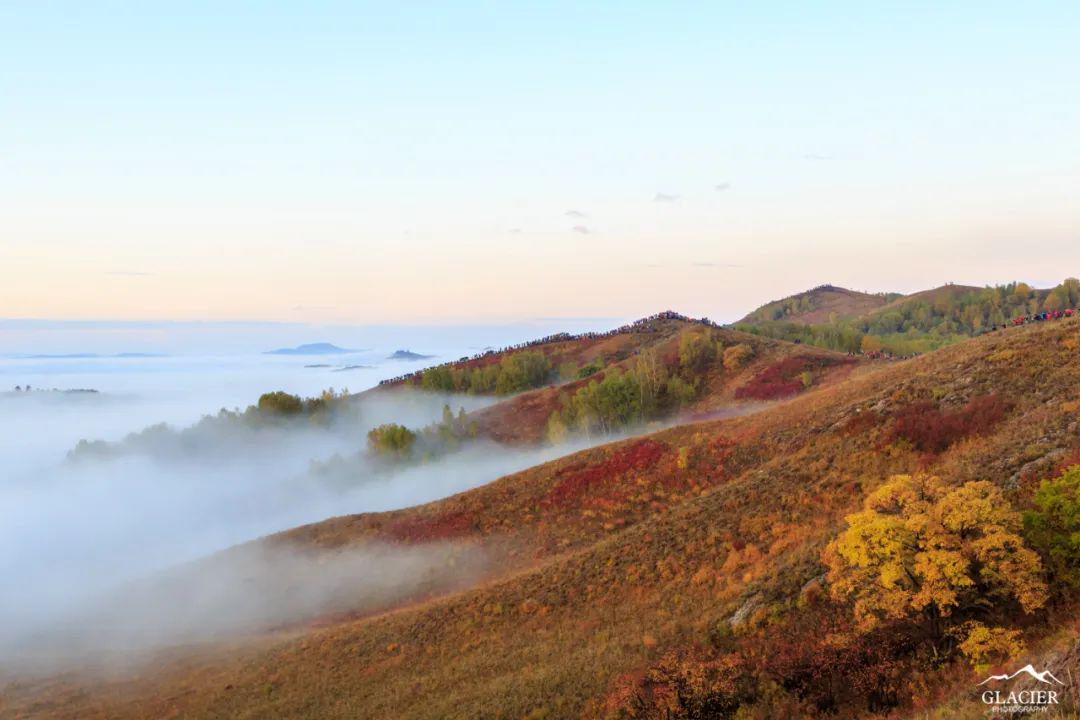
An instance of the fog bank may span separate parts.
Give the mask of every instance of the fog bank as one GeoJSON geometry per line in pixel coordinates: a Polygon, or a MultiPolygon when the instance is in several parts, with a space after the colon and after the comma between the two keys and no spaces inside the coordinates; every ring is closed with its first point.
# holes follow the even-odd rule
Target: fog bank
{"type": "Polygon", "coordinates": [[[363,455],[368,429],[389,421],[420,428],[441,418],[444,404],[470,411],[494,401],[488,397],[435,395],[417,391],[369,393],[328,426],[299,422],[253,427],[227,422],[200,423],[180,433],[164,427],[142,436],[140,442],[109,445],[123,451],[64,460],[78,438],[122,440],[127,433],[171,416],[191,417],[189,404],[208,401],[202,391],[230,381],[232,370],[201,368],[196,397],[182,400],[184,411],[177,413],[173,391],[188,379],[168,370],[146,371],[130,384],[141,392],[79,396],[45,393],[0,396],[0,574],[0,667],[26,669],[31,656],[60,667],[76,667],[93,657],[233,636],[269,626],[300,622],[325,613],[358,609],[416,592],[429,580],[447,586],[475,571],[482,561],[454,546],[406,550],[369,548],[341,557],[227,554],[232,566],[217,558],[209,575],[169,570],[255,538],[333,516],[401,508],[442,498],[610,438],[582,440],[558,446],[517,450],[477,441],[428,463],[387,465],[363,455]],[[326,473],[319,468],[335,457],[346,458],[345,472],[326,473]],[[150,378],[161,385],[160,395],[150,391],[150,378]],[[165,600],[186,598],[179,608],[165,600]],[[238,585],[231,578],[250,578],[238,585]]]}

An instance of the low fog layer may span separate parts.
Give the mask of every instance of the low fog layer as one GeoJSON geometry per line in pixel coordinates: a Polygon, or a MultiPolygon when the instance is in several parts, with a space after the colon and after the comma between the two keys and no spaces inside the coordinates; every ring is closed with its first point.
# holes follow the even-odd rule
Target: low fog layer
{"type": "MultiPolygon", "coordinates": [[[[319,558],[238,553],[182,571],[168,570],[227,548],[281,530],[343,514],[394,509],[438,499],[599,442],[602,438],[544,448],[512,450],[486,442],[467,443],[462,449],[425,464],[385,465],[363,455],[368,429],[392,420],[418,429],[441,418],[444,404],[472,411],[492,400],[465,396],[447,397],[415,391],[368,394],[340,420],[326,427],[303,423],[208,433],[155,431],[150,442],[134,445],[119,453],[80,454],[77,461],[64,459],[78,438],[119,440],[150,416],[154,406],[139,395],[66,396],[47,393],[0,398],[0,427],[6,435],[0,479],[0,618],[0,667],[26,670],[29,657],[74,668],[93,656],[203,640],[306,620],[325,613],[372,606],[396,595],[413,593],[429,580],[445,585],[476,570],[480,559],[448,546],[403,551],[372,547],[342,556],[319,558]],[[334,457],[347,457],[346,472],[325,473],[319,466],[334,457]],[[186,596],[181,608],[163,600],[186,596]],[[25,453],[13,437],[26,440],[25,453]]],[[[160,379],[183,383],[183,379],[165,374],[160,379]]]]}
{"type": "Polygon", "coordinates": [[[0,664],[8,673],[44,673],[74,669],[91,670],[128,669],[154,650],[236,638],[251,633],[291,629],[295,623],[377,611],[406,599],[417,599],[467,586],[484,570],[483,553],[478,547],[448,543],[409,547],[377,545],[336,551],[303,550],[254,542],[138,581],[97,597],[80,596],[83,605],[35,624],[35,632],[6,630],[3,640],[7,650],[0,664]]]}

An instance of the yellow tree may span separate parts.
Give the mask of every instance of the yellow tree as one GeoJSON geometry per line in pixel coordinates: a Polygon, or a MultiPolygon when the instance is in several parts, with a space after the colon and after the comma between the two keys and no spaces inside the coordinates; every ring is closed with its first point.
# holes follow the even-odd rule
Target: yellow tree
{"type": "Polygon", "coordinates": [[[860,350],[864,353],[871,353],[881,351],[883,348],[883,342],[878,338],[871,335],[864,335],[860,343],[860,350]]]}
{"type": "Polygon", "coordinates": [[[834,598],[853,601],[856,618],[862,629],[869,629],[886,620],[924,620],[932,634],[940,636],[944,619],[971,615],[999,603],[1015,603],[1028,614],[1046,603],[1047,591],[1038,554],[1026,547],[1020,533],[1022,520],[997,487],[983,480],[952,487],[936,477],[899,475],[894,477],[866,498],[863,510],[846,518],[848,527],[822,553],[834,598]]]}

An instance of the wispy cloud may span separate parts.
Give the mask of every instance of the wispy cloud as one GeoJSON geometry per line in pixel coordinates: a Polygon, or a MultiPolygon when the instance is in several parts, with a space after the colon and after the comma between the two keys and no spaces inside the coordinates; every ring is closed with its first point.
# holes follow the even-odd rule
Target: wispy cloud
{"type": "Polygon", "coordinates": [[[571,230],[572,232],[580,234],[590,234],[591,230],[587,226],[581,225],[575,225],[571,230]]]}
{"type": "Polygon", "coordinates": [[[708,268],[740,268],[744,266],[738,264],[724,263],[720,263],[705,261],[696,261],[691,263],[691,267],[708,268]]]}
{"type": "Polygon", "coordinates": [[[716,191],[721,192],[731,189],[731,183],[727,182],[723,182],[715,185],[714,188],[716,191]]]}
{"type": "Polygon", "coordinates": [[[653,199],[654,202],[663,203],[670,203],[678,201],[681,197],[679,195],[657,192],[653,199]]]}
{"type": "Polygon", "coordinates": [[[802,155],[802,159],[809,161],[824,161],[832,159],[831,155],[816,153],[807,153],[802,155]]]}
{"type": "Polygon", "coordinates": [[[651,262],[645,263],[643,267],[650,268],[664,268],[681,269],[686,267],[697,268],[716,268],[725,269],[746,267],[740,264],[728,263],[721,263],[709,261],[692,261],[688,263],[679,262],[671,263],[651,262]]]}
{"type": "Polygon", "coordinates": [[[515,227],[513,228],[509,228],[506,232],[509,234],[520,234],[523,232],[521,228],[515,227]]]}
{"type": "Polygon", "coordinates": [[[581,219],[587,218],[589,216],[587,214],[581,211],[574,209],[570,209],[563,214],[567,217],[581,219]]]}

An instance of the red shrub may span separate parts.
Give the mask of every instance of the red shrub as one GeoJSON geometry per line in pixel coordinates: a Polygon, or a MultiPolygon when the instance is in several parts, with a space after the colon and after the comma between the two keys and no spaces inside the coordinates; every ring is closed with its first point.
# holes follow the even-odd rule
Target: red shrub
{"type": "Polygon", "coordinates": [[[904,438],[920,451],[930,453],[941,453],[961,438],[985,433],[1000,421],[1011,408],[1011,404],[995,394],[972,398],[964,407],[954,411],[943,411],[934,403],[926,401],[915,402],[895,412],[891,434],[893,438],[904,438]]]}
{"type": "Polygon", "coordinates": [[[758,658],[757,666],[783,687],[821,710],[834,710],[843,705],[865,705],[867,710],[878,712],[898,705],[903,694],[901,690],[917,641],[902,628],[882,627],[868,634],[861,634],[851,628],[851,623],[837,607],[828,605],[820,609],[809,609],[791,621],[785,631],[774,633],[766,639],[750,641],[748,651],[758,658]]]}
{"type": "Polygon", "coordinates": [[[565,506],[573,502],[593,487],[606,484],[627,472],[645,470],[655,465],[666,450],[666,445],[655,440],[645,439],[618,449],[605,461],[597,464],[586,466],[577,465],[569,467],[560,472],[561,478],[550,491],[546,502],[558,506],[565,506]]]}
{"type": "Polygon", "coordinates": [[[475,523],[468,518],[465,513],[459,511],[434,515],[430,517],[406,517],[395,521],[384,528],[383,534],[393,540],[405,542],[421,542],[439,540],[446,540],[470,535],[476,531],[475,523]]]}
{"type": "Polygon", "coordinates": [[[782,359],[763,370],[755,376],[746,384],[736,390],[735,397],[739,399],[747,398],[751,399],[768,400],[780,398],[796,394],[806,388],[801,377],[803,372],[835,365],[838,360],[828,357],[794,356],[782,359]]]}
{"type": "Polygon", "coordinates": [[[1074,448],[1066,452],[1064,456],[1057,461],[1053,471],[1047,474],[1047,477],[1056,477],[1062,474],[1071,467],[1076,465],[1080,465],[1080,449],[1074,448]]]}

